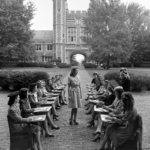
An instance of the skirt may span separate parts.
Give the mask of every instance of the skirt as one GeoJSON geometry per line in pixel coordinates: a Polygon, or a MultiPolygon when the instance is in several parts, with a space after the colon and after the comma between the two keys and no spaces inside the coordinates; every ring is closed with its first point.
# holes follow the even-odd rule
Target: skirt
{"type": "Polygon", "coordinates": [[[68,93],[68,98],[69,102],[68,107],[71,108],[81,108],[82,104],[81,106],[81,95],[80,88],[78,87],[74,87],[70,89],[68,93]]]}

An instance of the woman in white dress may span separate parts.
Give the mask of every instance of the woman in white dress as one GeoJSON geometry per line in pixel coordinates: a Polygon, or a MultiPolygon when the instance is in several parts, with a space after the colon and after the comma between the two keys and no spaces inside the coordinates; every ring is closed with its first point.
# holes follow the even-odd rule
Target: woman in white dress
{"type": "Polygon", "coordinates": [[[71,126],[74,122],[75,125],[78,125],[78,122],[76,121],[77,113],[77,109],[81,107],[81,102],[82,96],[80,82],[79,76],[77,75],[78,73],[78,69],[77,67],[73,67],[71,70],[70,76],[68,78],[68,94],[69,104],[69,108],[72,108],[71,113],[71,117],[69,121],[69,123],[71,126]]]}

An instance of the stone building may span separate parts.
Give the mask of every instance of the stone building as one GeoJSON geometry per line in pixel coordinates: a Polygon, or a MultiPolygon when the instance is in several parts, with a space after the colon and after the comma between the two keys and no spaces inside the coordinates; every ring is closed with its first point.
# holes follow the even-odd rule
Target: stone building
{"type": "Polygon", "coordinates": [[[87,36],[84,31],[84,27],[83,18],[86,14],[86,11],[69,11],[68,9],[67,0],[53,0],[53,31],[35,31],[34,42],[36,46],[36,49],[38,57],[37,61],[40,62],[48,62],[55,59],[60,59],[62,63],[63,62],[66,63],[70,63],[70,60],[74,54],[83,54],[86,58],[90,53],[90,48],[83,42],[82,38],[87,36]]]}

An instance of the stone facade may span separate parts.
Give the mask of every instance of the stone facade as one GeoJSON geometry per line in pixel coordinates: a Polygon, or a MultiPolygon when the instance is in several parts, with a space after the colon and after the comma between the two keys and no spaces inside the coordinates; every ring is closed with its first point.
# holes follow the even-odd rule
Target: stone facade
{"type": "MultiPolygon", "coordinates": [[[[61,62],[68,63],[70,63],[70,59],[73,54],[83,54],[86,58],[90,53],[90,51],[87,45],[83,42],[82,38],[87,36],[84,32],[84,28],[83,17],[85,17],[86,13],[86,11],[69,11],[67,5],[67,1],[65,0],[53,0],[53,31],[45,31],[41,32],[41,38],[38,34],[38,39],[36,33],[34,39],[35,42],[38,55],[38,61],[42,61],[44,62],[49,61],[52,59],[61,59],[61,62]],[[47,52],[46,48],[47,46],[48,45],[52,45],[52,50],[47,52]],[[38,45],[41,45],[41,50],[38,50],[38,45]],[[47,34],[47,36],[43,39],[42,37],[47,34]]],[[[36,32],[34,33],[38,32],[40,31],[34,31],[36,32]]]]}

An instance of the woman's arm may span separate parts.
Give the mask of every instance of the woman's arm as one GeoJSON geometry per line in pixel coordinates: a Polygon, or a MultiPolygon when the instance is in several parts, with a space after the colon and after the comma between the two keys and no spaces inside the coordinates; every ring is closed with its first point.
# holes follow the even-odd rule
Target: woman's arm
{"type": "Polygon", "coordinates": [[[13,109],[11,109],[10,108],[9,113],[8,115],[17,122],[27,122],[31,119],[26,118],[22,118],[21,115],[20,115],[16,112],[19,112],[13,109]]]}
{"type": "Polygon", "coordinates": [[[34,95],[28,95],[28,96],[30,103],[31,103],[37,106],[37,105],[40,106],[42,104],[40,102],[36,102],[34,99],[34,95]]]}
{"type": "Polygon", "coordinates": [[[126,123],[131,119],[129,118],[133,117],[133,113],[132,113],[128,111],[124,113],[125,114],[121,116],[123,117],[119,116],[121,117],[116,117],[115,120],[117,123],[122,124],[126,123]]]}
{"type": "Polygon", "coordinates": [[[23,112],[26,113],[31,113],[35,110],[33,109],[27,109],[26,106],[25,102],[20,101],[22,102],[20,102],[20,107],[23,112]]]}

